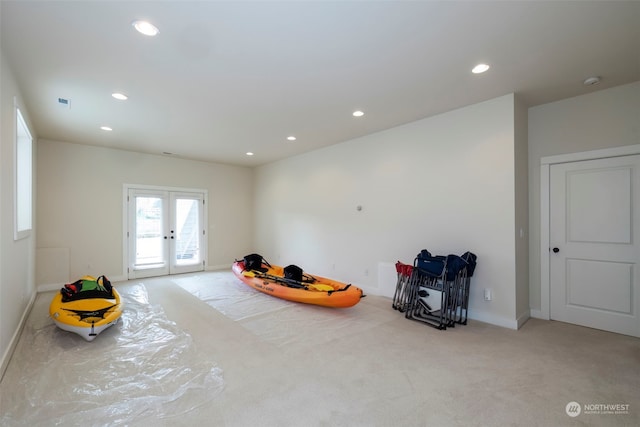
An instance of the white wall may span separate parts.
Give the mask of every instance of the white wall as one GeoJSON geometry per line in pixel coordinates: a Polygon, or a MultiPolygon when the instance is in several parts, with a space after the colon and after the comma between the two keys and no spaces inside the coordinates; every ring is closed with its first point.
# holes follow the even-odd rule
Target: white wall
{"type": "Polygon", "coordinates": [[[470,317],[509,327],[516,327],[515,204],[514,95],[502,97],[260,167],[255,174],[256,249],[268,259],[279,264],[297,264],[306,271],[357,284],[370,293],[392,295],[395,283],[379,283],[378,265],[392,265],[397,261],[411,263],[418,252],[425,248],[436,254],[461,254],[469,249],[478,255],[478,267],[472,283],[470,317]],[[486,303],[481,296],[485,287],[493,289],[494,300],[486,303]]]}
{"type": "MultiPolygon", "coordinates": [[[[0,358],[0,378],[5,370],[12,348],[15,344],[21,321],[26,314],[32,300],[35,296],[34,276],[35,264],[35,228],[29,237],[14,242],[14,172],[14,144],[16,128],[14,97],[17,98],[18,105],[35,139],[34,128],[30,124],[28,112],[24,105],[13,74],[4,58],[4,54],[0,51],[0,109],[1,113],[0,122],[0,257],[0,358]]],[[[37,151],[34,144],[33,155],[37,157],[37,151]]],[[[33,181],[35,186],[35,175],[33,181]]]]}
{"type": "Polygon", "coordinates": [[[123,260],[123,184],[131,184],[204,189],[208,191],[208,268],[229,267],[235,258],[240,257],[252,249],[253,187],[253,171],[249,168],[201,162],[49,140],[39,140],[38,146],[39,153],[37,167],[39,179],[37,188],[38,266],[45,270],[50,265],[51,271],[38,271],[38,286],[59,283],[59,269],[53,270],[56,265],[55,259],[64,259],[64,253],[68,253],[68,280],[74,280],[87,274],[96,276],[104,274],[110,277],[122,277],[127,273],[123,260]]]}
{"type": "Polygon", "coordinates": [[[541,157],[631,145],[640,144],[640,82],[637,82],[535,107],[529,109],[529,225],[530,235],[529,246],[530,304],[533,312],[540,310],[541,305],[540,274],[540,161],[541,157]]]}

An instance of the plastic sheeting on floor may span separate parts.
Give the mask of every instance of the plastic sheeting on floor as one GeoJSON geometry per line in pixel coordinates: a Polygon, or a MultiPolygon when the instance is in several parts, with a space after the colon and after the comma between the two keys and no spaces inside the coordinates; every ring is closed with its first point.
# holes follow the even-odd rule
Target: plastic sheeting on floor
{"type": "Polygon", "coordinates": [[[230,270],[148,279],[116,285],[128,305],[123,323],[103,332],[95,341],[88,343],[78,336],[57,329],[46,315],[51,293],[38,296],[0,386],[0,426],[73,425],[151,427],[202,426],[242,427],[323,426],[348,427],[522,425],[525,419],[542,426],[567,425],[566,401],[631,403],[629,415],[580,415],[579,425],[639,425],[640,416],[633,406],[638,394],[638,376],[628,374],[637,370],[638,339],[566,324],[530,319],[518,332],[474,321],[464,327],[441,331],[407,320],[392,308],[392,299],[373,295],[347,310],[288,303],[255,291],[240,282],[230,270]],[[234,301],[242,299],[255,310],[233,307],[234,301]],[[102,373],[120,369],[123,378],[102,373]]]}
{"type": "Polygon", "coordinates": [[[278,347],[287,347],[302,348],[325,344],[331,341],[367,330],[396,317],[393,312],[372,312],[359,309],[358,305],[347,308],[332,308],[287,301],[259,292],[243,283],[237,278],[222,274],[215,276],[203,276],[172,279],[175,283],[212,307],[264,340],[278,347]]]}
{"type": "Polygon", "coordinates": [[[18,359],[13,359],[5,374],[2,383],[15,385],[10,391],[3,390],[1,407],[0,426],[25,425],[34,426],[67,425],[128,425],[140,422],[151,415],[155,419],[179,417],[214,399],[222,393],[224,387],[223,372],[215,363],[197,352],[192,343],[192,337],[167,318],[161,307],[150,304],[145,286],[140,284],[117,287],[125,304],[123,315],[118,323],[100,334],[93,342],[87,342],[78,335],[58,329],[47,315],[51,294],[42,294],[38,296],[15,353],[22,356],[18,359]],[[51,419],[51,412],[64,415],[51,419]]]}
{"type": "Polygon", "coordinates": [[[265,295],[246,285],[230,273],[226,274],[212,277],[204,275],[172,279],[175,283],[232,320],[238,321],[279,311],[300,304],[265,295]]]}

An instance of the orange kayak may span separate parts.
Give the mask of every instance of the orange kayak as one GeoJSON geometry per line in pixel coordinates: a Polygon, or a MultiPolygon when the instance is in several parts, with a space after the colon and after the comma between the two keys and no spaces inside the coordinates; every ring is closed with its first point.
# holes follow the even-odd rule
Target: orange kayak
{"type": "Polygon", "coordinates": [[[283,266],[269,266],[266,272],[252,270],[247,272],[243,261],[237,261],[232,265],[232,270],[237,277],[247,285],[263,293],[286,300],[329,307],[344,308],[356,305],[364,295],[362,289],[352,285],[318,276],[305,274],[306,278],[313,278],[309,281],[295,281],[285,278],[283,266]]]}

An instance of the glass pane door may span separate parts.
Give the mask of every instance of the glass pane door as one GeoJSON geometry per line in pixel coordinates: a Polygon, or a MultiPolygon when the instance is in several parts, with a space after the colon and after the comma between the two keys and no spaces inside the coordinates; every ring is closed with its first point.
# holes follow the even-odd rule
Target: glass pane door
{"type": "Polygon", "coordinates": [[[129,279],[191,272],[204,270],[205,245],[204,232],[204,193],[196,193],[138,189],[130,188],[128,192],[128,244],[129,256],[128,275],[129,279]]]}
{"type": "Polygon", "coordinates": [[[199,271],[203,270],[203,256],[202,252],[203,236],[202,218],[203,216],[203,194],[199,193],[171,193],[172,225],[170,232],[171,258],[171,274],[199,271]]]}
{"type": "Polygon", "coordinates": [[[168,238],[166,231],[168,227],[168,193],[160,191],[149,192],[151,191],[129,190],[129,251],[130,255],[129,278],[138,278],[169,274],[169,268],[168,257],[169,253],[168,238]]]}

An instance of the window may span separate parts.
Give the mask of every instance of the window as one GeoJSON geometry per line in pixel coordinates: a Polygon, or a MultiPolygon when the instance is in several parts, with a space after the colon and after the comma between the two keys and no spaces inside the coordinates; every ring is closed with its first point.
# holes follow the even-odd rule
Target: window
{"type": "Polygon", "coordinates": [[[16,116],[15,161],[14,167],[15,179],[15,190],[14,205],[15,209],[14,222],[14,239],[16,240],[28,237],[32,228],[32,176],[33,172],[32,143],[32,137],[16,102],[14,100],[16,116]]]}

